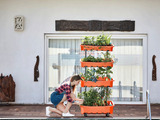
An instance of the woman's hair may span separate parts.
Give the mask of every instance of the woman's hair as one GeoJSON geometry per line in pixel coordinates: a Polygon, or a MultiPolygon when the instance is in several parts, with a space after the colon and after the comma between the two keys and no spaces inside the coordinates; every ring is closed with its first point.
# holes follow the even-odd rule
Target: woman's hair
{"type": "MultiPolygon", "coordinates": [[[[80,76],[78,75],[73,75],[70,80],[70,82],[73,82],[74,80],[79,81],[77,80],[82,80],[80,76]]],[[[75,91],[75,87],[77,86],[74,85],[72,86],[73,92],[75,91]]]]}

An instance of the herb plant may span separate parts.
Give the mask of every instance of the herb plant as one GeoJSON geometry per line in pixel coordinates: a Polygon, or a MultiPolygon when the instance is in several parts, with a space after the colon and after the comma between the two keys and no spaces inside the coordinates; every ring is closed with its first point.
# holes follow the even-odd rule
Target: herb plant
{"type": "Polygon", "coordinates": [[[111,53],[107,51],[106,53],[102,52],[101,53],[104,57],[103,63],[104,62],[109,62],[115,58],[115,56],[110,54],[111,53]]]}
{"type": "Polygon", "coordinates": [[[103,52],[101,53],[105,56],[103,58],[99,57],[96,58],[90,55],[88,57],[84,58],[81,59],[82,62],[111,62],[112,58],[113,60],[114,58],[115,57],[108,52],[104,53],[103,52]]]}
{"type": "Polygon", "coordinates": [[[95,37],[89,36],[85,36],[83,40],[82,41],[82,45],[94,45],[95,43],[95,37]]]}
{"type": "Polygon", "coordinates": [[[111,88],[110,90],[109,87],[100,87],[95,89],[91,87],[92,88],[88,91],[85,91],[81,93],[78,93],[78,97],[81,99],[84,99],[84,101],[83,105],[86,106],[108,106],[107,101],[109,99],[112,92],[111,88]]]}
{"type": "Polygon", "coordinates": [[[89,55],[88,57],[82,59],[82,62],[103,62],[103,58],[98,58],[100,57],[94,58],[93,56],[89,55]]]}
{"type": "Polygon", "coordinates": [[[108,77],[111,81],[111,78],[110,73],[114,73],[111,71],[112,67],[108,66],[107,68],[99,67],[98,68],[96,71],[96,73],[98,77],[103,77],[101,78],[108,77]]]}
{"type": "Polygon", "coordinates": [[[85,73],[80,73],[80,77],[81,76],[83,81],[91,81],[96,82],[98,77],[98,76],[95,75],[96,71],[94,67],[93,69],[87,69],[85,73]]]}
{"type": "MultiPolygon", "coordinates": [[[[83,81],[91,81],[96,82],[99,77],[105,78],[103,77],[105,77],[109,78],[111,81],[111,77],[110,74],[114,72],[111,71],[112,67],[109,66],[105,68],[101,67],[98,67],[96,70],[95,68],[91,69],[87,69],[85,73],[80,73],[80,77],[81,76],[83,81]]],[[[107,78],[106,80],[108,80],[107,78]]]]}
{"type": "Polygon", "coordinates": [[[106,33],[106,35],[102,34],[103,35],[100,35],[96,37],[88,36],[84,36],[84,38],[82,40],[82,45],[86,45],[97,46],[111,46],[112,45],[111,42],[111,35],[107,35],[106,33]]]}

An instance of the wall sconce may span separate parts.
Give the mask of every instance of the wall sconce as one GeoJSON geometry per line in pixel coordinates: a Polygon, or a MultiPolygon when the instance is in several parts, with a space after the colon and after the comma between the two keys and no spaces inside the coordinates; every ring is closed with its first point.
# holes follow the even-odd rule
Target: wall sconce
{"type": "Polygon", "coordinates": [[[17,31],[23,31],[24,29],[24,17],[22,16],[16,16],[14,19],[14,30],[17,31]]]}

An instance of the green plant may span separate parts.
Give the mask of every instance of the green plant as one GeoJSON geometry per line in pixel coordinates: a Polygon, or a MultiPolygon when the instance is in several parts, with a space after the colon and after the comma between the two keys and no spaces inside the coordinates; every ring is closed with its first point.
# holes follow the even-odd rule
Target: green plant
{"type": "Polygon", "coordinates": [[[108,101],[112,92],[112,90],[107,87],[100,87],[95,89],[91,87],[92,88],[88,91],[85,91],[81,93],[78,93],[78,97],[81,99],[84,99],[84,101],[83,105],[86,106],[105,106],[109,105],[107,103],[107,99],[108,101]]]}
{"type": "Polygon", "coordinates": [[[81,62],[102,62],[103,60],[103,58],[98,58],[100,57],[94,58],[93,56],[89,55],[88,57],[80,59],[83,61],[81,62]]]}
{"type": "Polygon", "coordinates": [[[110,45],[111,45],[111,35],[104,35],[103,33],[103,39],[104,37],[105,44],[110,45]]]}
{"type": "Polygon", "coordinates": [[[109,62],[115,58],[115,56],[110,54],[110,52],[106,51],[108,52],[103,53],[105,52],[101,52],[101,54],[102,54],[104,58],[103,62],[109,62]]]}
{"type": "Polygon", "coordinates": [[[89,36],[84,36],[84,39],[82,39],[82,45],[94,45],[95,43],[95,39],[94,41],[95,37],[89,36]]]}
{"type": "Polygon", "coordinates": [[[88,57],[84,58],[81,59],[82,62],[111,62],[111,60],[115,58],[115,56],[110,54],[109,52],[104,53],[102,52],[101,52],[104,57],[103,58],[99,57],[95,58],[93,56],[89,55],[88,57]]]}
{"type": "Polygon", "coordinates": [[[80,75],[83,81],[92,81],[96,82],[98,77],[98,76],[95,75],[96,71],[94,67],[93,69],[87,69],[85,73],[80,73],[80,75]]]}
{"type": "Polygon", "coordinates": [[[100,46],[108,46],[112,45],[111,42],[111,35],[106,35],[108,34],[105,35],[103,34],[96,37],[92,36],[84,36],[84,38],[82,40],[82,45],[87,45],[100,46]]]}
{"type": "Polygon", "coordinates": [[[109,100],[111,95],[112,95],[112,89],[111,89],[108,87],[101,87],[102,90],[100,90],[104,92],[104,95],[103,100],[105,101],[109,100]]]}
{"type": "MultiPolygon", "coordinates": [[[[114,73],[110,70],[113,68],[109,66],[105,68],[102,67],[98,67],[96,70],[95,68],[91,69],[87,69],[85,73],[80,73],[80,77],[81,76],[83,81],[92,81],[96,82],[99,77],[103,77],[101,78],[108,77],[111,81],[111,78],[110,73],[114,73]]],[[[107,78],[106,80],[108,80],[107,78]]]]}
{"type": "Polygon", "coordinates": [[[114,73],[110,70],[113,68],[109,66],[106,68],[98,67],[98,70],[97,68],[96,73],[98,77],[103,77],[101,78],[108,77],[111,81],[111,78],[110,73],[114,73]]]}

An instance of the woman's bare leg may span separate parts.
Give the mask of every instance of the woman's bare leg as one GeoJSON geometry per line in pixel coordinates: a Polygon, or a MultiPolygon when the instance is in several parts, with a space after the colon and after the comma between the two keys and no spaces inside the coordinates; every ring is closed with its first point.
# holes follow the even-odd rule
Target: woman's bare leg
{"type": "Polygon", "coordinates": [[[60,103],[56,106],[58,108],[49,107],[49,111],[52,112],[62,115],[63,111],[64,113],[65,107],[63,104],[63,102],[67,100],[65,93],[60,103]]]}
{"type": "MultiPolygon", "coordinates": [[[[72,104],[71,102],[67,102],[67,105],[65,106],[64,107],[63,102],[67,100],[66,94],[65,93],[61,101],[57,106],[57,109],[55,108],[50,107],[49,109],[52,113],[53,112],[57,113],[61,115],[63,113],[67,113],[69,110],[72,104]]],[[[74,101],[75,97],[75,96],[72,92],[71,94],[71,97],[74,101]]]]}
{"type": "Polygon", "coordinates": [[[64,103],[60,103],[57,105],[57,109],[60,111],[61,111],[62,114],[66,108],[67,107],[62,104],[64,103]]]}
{"type": "Polygon", "coordinates": [[[71,102],[67,102],[66,108],[65,109],[63,113],[67,113],[72,105],[72,103],[71,102]]]}
{"type": "MultiPolygon", "coordinates": [[[[72,105],[72,103],[71,102],[67,102],[66,109],[65,107],[64,113],[67,113],[72,105]]],[[[74,100],[76,98],[74,93],[72,93],[70,94],[72,99],[74,100]]]]}
{"type": "Polygon", "coordinates": [[[49,107],[49,111],[62,115],[62,112],[59,110],[55,108],[49,107]]]}

